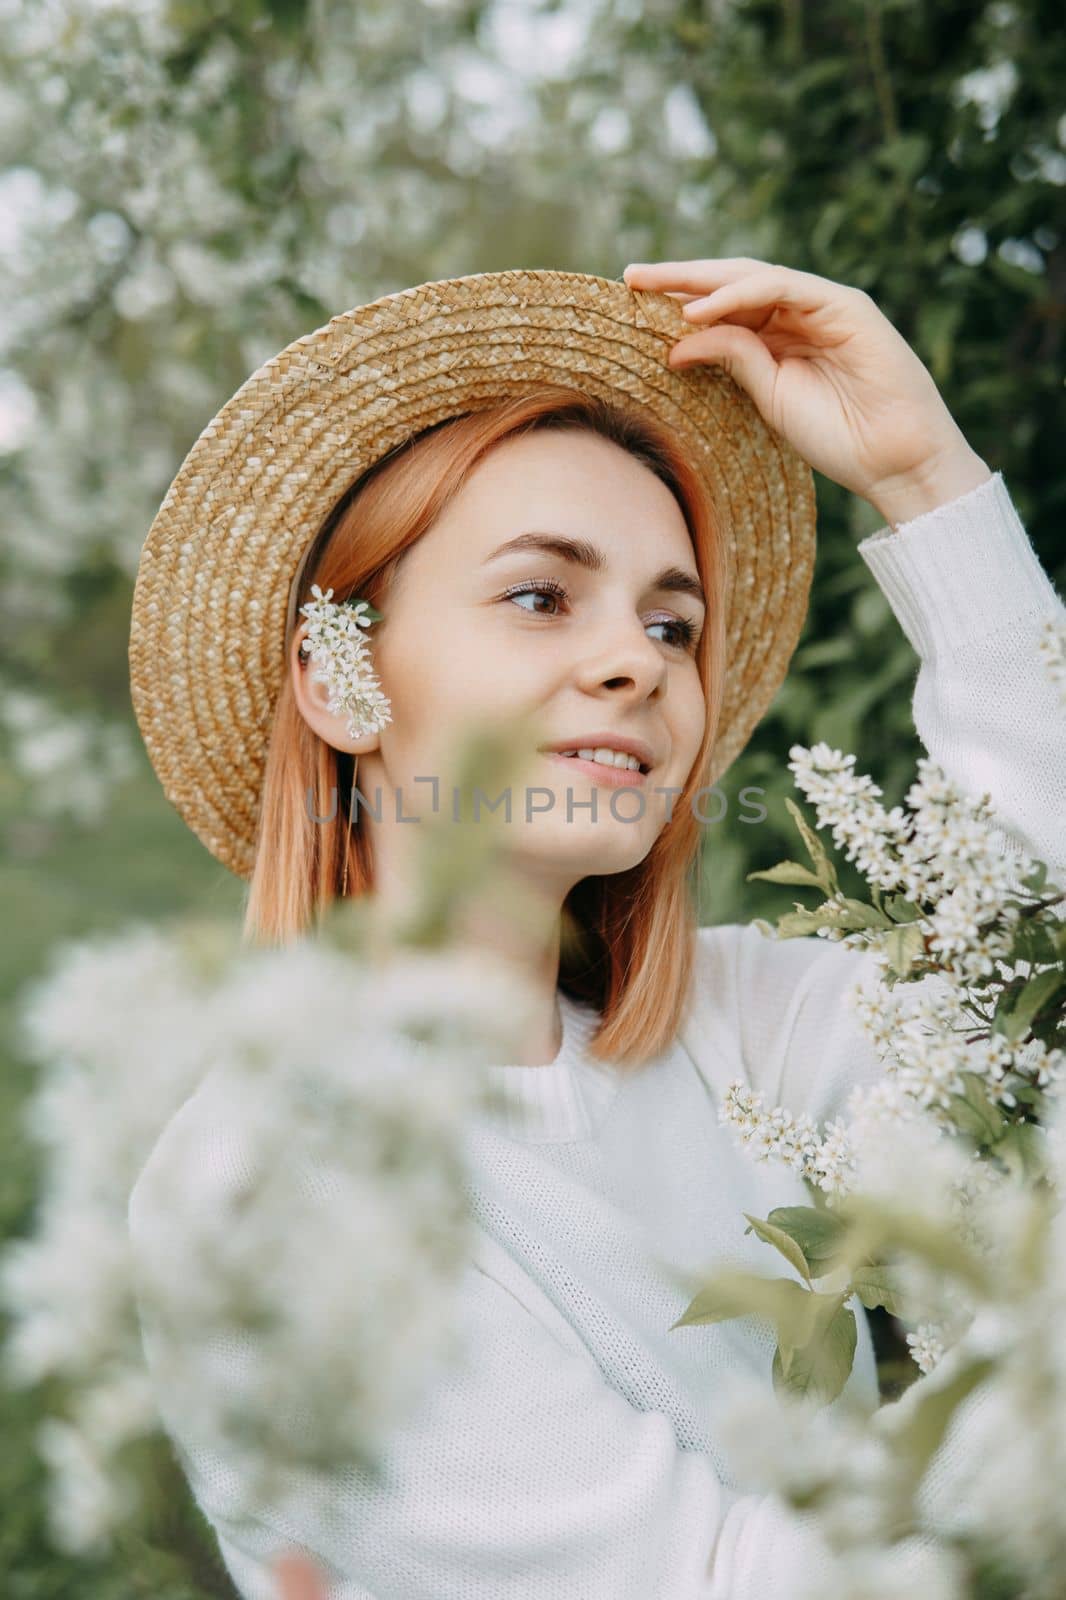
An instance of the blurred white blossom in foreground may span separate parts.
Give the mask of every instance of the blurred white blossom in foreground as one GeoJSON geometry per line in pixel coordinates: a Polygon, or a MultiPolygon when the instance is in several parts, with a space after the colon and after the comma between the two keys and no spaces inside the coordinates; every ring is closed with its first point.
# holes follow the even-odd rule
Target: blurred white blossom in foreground
{"type": "Polygon", "coordinates": [[[455,1348],[447,1310],[468,1241],[462,1136],[466,1115],[493,1100],[479,1063],[512,1059],[529,998],[512,965],[495,971],[485,955],[406,949],[382,967],[317,939],[278,950],[237,950],[229,934],[195,923],[174,936],[140,927],[112,940],[66,947],[22,1007],[23,1044],[43,1068],[26,1120],[43,1153],[42,1189],[34,1233],[6,1250],[0,1284],[13,1323],[4,1359],[11,1382],[63,1379],[69,1408],[41,1424],[38,1443],[51,1471],[51,1522],[56,1543],[75,1554],[105,1550],[116,1525],[137,1510],[137,1481],[122,1457],[122,1447],[159,1429],[158,1395],[183,1432],[227,1459],[251,1507],[270,1490],[271,1473],[356,1459],[372,1464],[390,1426],[455,1348]],[[255,1358],[234,1382],[233,1352],[254,1331],[255,1358]],[[196,1121],[205,1095],[212,1115],[196,1121]]]}

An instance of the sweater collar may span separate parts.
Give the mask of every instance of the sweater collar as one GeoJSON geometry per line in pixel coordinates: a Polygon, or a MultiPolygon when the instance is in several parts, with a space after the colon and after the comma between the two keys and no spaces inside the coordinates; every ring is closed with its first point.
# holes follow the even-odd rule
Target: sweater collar
{"type": "Polygon", "coordinates": [[[618,1088],[618,1075],[609,1065],[588,1057],[586,1046],[600,1023],[601,1014],[592,1004],[575,1000],[557,988],[563,1038],[557,1056],[548,1065],[493,1064],[488,1069],[493,1085],[503,1091],[505,1098],[498,1112],[500,1125],[511,1137],[527,1142],[565,1142],[594,1136],[618,1088]]]}

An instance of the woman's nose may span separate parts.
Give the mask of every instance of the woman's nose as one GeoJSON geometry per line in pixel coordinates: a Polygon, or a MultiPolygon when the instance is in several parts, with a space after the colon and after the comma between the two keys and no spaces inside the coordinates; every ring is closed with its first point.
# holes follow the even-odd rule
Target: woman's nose
{"type": "Polygon", "coordinates": [[[591,689],[602,687],[618,690],[630,687],[637,696],[646,697],[659,693],[665,684],[668,664],[658,646],[638,624],[635,629],[616,627],[606,629],[601,643],[584,657],[578,669],[583,687],[591,689]]]}

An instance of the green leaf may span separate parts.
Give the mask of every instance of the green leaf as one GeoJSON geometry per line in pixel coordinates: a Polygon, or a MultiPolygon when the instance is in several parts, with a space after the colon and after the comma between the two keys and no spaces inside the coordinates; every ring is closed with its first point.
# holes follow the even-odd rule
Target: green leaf
{"type": "Polygon", "coordinates": [[[890,969],[903,979],[908,976],[914,963],[924,954],[924,937],[921,927],[914,923],[909,923],[889,931],[885,938],[884,945],[890,969]]]}
{"type": "Polygon", "coordinates": [[[1023,886],[1037,894],[1042,891],[1047,878],[1047,863],[1043,861],[1037,861],[1031,874],[1021,880],[1023,886]]]}
{"type": "Polygon", "coordinates": [[[823,889],[827,897],[838,889],[835,869],[822,843],[807,822],[800,809],[790,797],[785,797],[785,804],[799,831],[812,862],[818,882],[823,889]]]}
{"type": "Polygon", "coordinates": [[[745,1212],[743,1212],[750,1226],[745,1232],[754,1231],[762,1241],[774,1246],[796,1270],[806,1282],[810,1284],[810,1271],[806,1260],[797,1242],[784,1230],[770,1222],[756,1218],[745,1212]]]}
{"type": "Polygon", "coordinates": [[[982,1261],[949,1224],[932,1219],[924,1213],[909,1211],[904,1204],[896,1204],[855,1193],[848,1196],[847,1207],[853,1230],[854,1247],[875,1260],[886,1251],[907,1252],[951,1278],[963,1282],[983,1296],[995,1294],[996,1286],[982,1261]]]}
{"type": "Polygon", "coordinates": [[[994,1147],[994,1155],[1003,1162],[1015,1178],[1028,1182],[1045,1174],[1047,1161],[1046,1138],[1041,1128],[1033,1122],[1018,1122],[1010,1125],[994,1147]]]}
{"type": "Polygon", "coordinates": [[[821,882],[815,874],[800,864],[785,860],[766,870],[752,872],[746,875],[746,880],[760,879],[771,882],[796,886],[807,886],[821,888],[821,882]]]}
{"type": "Polygon", "coordinates": [[[886,911],[893,921],[900,923],[909,923],[918,919],[921,914],[919,907],[905,898],[902,894],[893,893],[886,896],[883,903],[886,911]]]}
{"type": "Polygon", "coordinates": [[[1035,1017],[1054,996],[1060,988],[1066,989],[1066,973],[1060,967],[1043,972],[1030,979],[1021,991],[1009,1013],[998,1009],[993,1024],[993,1033],[1004,1035],[1010,1043],[1018,1043],[1029,1030],[1035,1017]]]}
{"type": "Polygon", "coordinates": [[[931,144],[927,135],[920,132],[906,132],[884,140],[873,156],[875,164],[893,171],[909,183],[918,176],[929,159],[931,144]]]}
{"type": "Polygon", "coordinates": [[[1012,940],[1010,958],[1011,964],[1023,960],[1033,965],[1046,965],[1059,960],[1059,952],[1054,936],[1046,925],[1033,918],[1016,925],[1012,940]]]}
{"type": "Polygon", "coordinates": [[[1003,1135],[1006,1123],[1003,1110],[990,1099],[983,1081],[978,1075],[963,1071],[960,1076],[965,1086],[963,1095],[953,1094],[949,1097],[952,1119],[956,1126],[975,1140],[981,1146],[994,1145],[1003,1135]]]}
{"type": "Polygon", "coordinates": [[[818,639],[798,650],[793,658],[790,670],[804,672],[827,665],[837,665],[843,661],[853,660],[855,653],[855,641],[847,636],[838,636],[826,639],[818,639]]]}
{"type": "Polygon", "coordinates": [[[846,896],[843,901],[843,908],[837,917],[835,925],[850,931],[869,929],[883,930],[891,926],[889,919],[870,904],[846,896]]]}
{"type": "Polygon", "coordinates": [[[797,67],[790,74],[790,91],[793,97],[798,98],[809,95],[812,90],[826,88],[842,79],[847,73],[847,61],[842,55],[834,56],[827,56],[797,67]]]}
{"type": "Polygon", "coordinates": [[[792,1279],[772,1278],[738,1269],[727,1268],[716,1273],[703,1284],[682,1316],[668,1330],[681,1326],[714,1323],[748,1315],[765,1316],[776,1324],[780,1338],[782,1329],[791,1329],[805,1338],[814,1319],[816,1295],[792,1279]]]}
{"type": "Polygon", "coordinates": [[[814,1290],[807,1294],[808,1303],[800,1313],[781,1320],[778,1325],[778,1343],[775,1356],[782,1378],[790,1387],[794,1381],[802,1386],[796,1392],[809,1393],[807,1374],[818,1365],[825,1347],[826,1332],[850,1292],[847,1288],[842,1292],[823,1293],[814,1290]]]}
{"type": "Polygon", "coordinates": [[[839,1396],[852,1370],[857,1339],[855,1313],[842,1304],[839,1296],[821,1297],[832,1304],[820,1308],[811,1337],[793,1350],[787,1360],[779,1348],[772,1365],[772,1380],[776,1392],[786,1391],[798,1396],[815,1400],[818,1404],[829,1404],[839,1396]]]}
{"type": "Polygon", "coordinates": [[[906,1317],[910,1310],[890,1269],[883,1265],[866,1264],[856,1268],[852,1276],[852,1289],[867,1310],[882,1307],[895,1317],[906,1317]]]}
{"type": "Polygon", "coordinates": [[[801,910],[785,913],[778,918],[777,929],[779,937],[783,939],[808,936],[819,928],[830,925],[825,915],[816,911],[801,910]]]}
{"type": "Polygon", "coordinates": [[[841,1244],[848,1231],[845,1223],[838,1217],[826,1211],[804,1206],[776,1207],[770,1211],[768,1220],[779,1230],[787,1234],[795,1241],[812,1271],[820,1267],[826,1269],[838,1256],[841,1244]]]}

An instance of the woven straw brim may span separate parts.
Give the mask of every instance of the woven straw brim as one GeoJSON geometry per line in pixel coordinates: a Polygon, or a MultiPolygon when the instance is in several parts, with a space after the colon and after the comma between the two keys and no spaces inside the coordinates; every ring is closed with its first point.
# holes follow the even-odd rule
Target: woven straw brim
{"type": "Polygon", "coordinates": [[[346,489],[371,465],[409,436],[443,420],[551,382],[644,408],[666,424],[699,468],[725,532],[730,575],[727,590],[727,680],[710,781],[719,778],[746,743],[784,678],[806,614],[814,560],[816,508],[812,470],[790,445],[764,423],[749,396],[720,367],[698,364],[677,372],[667,365],[668,351],[691,327],[672,298],[587,274],[516,269],[421,284],[348,311],[293,342],[254,373],[205,428],[185,459],[147,533],[135,585],[129,651],[132,702],[145,745],[168,798],[213,856],[245,879],[253,869],[261,788],[273,715],[284,671],[290,587],[311,541],[346,489]]]}

